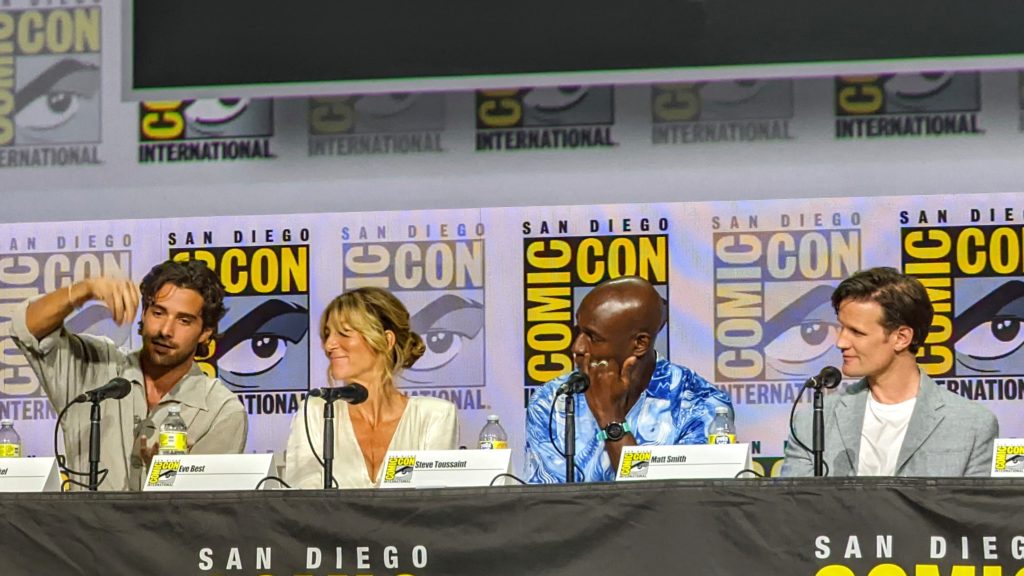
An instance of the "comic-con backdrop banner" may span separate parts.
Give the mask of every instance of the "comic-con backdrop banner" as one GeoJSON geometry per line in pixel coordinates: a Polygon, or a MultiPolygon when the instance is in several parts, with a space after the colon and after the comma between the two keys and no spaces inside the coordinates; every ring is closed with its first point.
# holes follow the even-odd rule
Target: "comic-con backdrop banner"
{"type": "Polygon", "coordinates": [[[433,491],[345,491],[341,494],[303,493],[195,493],[131,495],[81,494],[70,500],[57,495],[0,498],[0,514],[6,520],[0,534],[18,553],[5,560],[5,568],[16,574],[76,574],[89,565],[98,573],[146,573],[159,565],[163,573],[202,576],[233,574],[244,576],[359,574],[427,576],[489,574],[587,575],[679,573],[684,563],[691,573],[820,576],[1020,576],[1024,571],[1024,538],[1012,512],[1024,505],[1024,487],[1009,480],[859,480],[838,482],[806,480],[620,483],[576,487],[567,485],[433,491]],[[174,521],[189,529],[167,532],[167,505],[174,505],[174,521]],[[119,533],[130,533],[142,545],[121,551],[119,533]],[[621,518],[630,519],[630,539],[622,538],[621,518]],[[98,524],[118,527],[117,532],[89,530],[98,524]],[[51,553],[53,541],[61,542],[61,554],[51,553]]]}
{"type": "Polygon", "coordinates": [[[0,94],[0,166],[52,166],[57,167],[102,164],[101,130],[103,54],[105,50],[102,30],[104,11],[97,2],[49,3],[42,9],[38,9],[39,2],[5,2],[0,12],[0,94]]]}
{"type": "MultiPolygon", "coordinates": [[[[766,201],[420,211],[4,225],[0,230],[0,393],[0,417],[13,418],[30,455],[51,452],[54,413],[9,333],[18,306],[27,299],[100,274],[140,279],[152,266],[166,259],[201,261],[215,271],[226,288],[228,312],[207,355],[196,359],[200,367],[236,392],[250,416],[249,452],[283,451],[292,418],[309,389],[329,385],[319,334],[320,314],[331,299],[346,290],[371,285],[392,290],[409,310],[413,329],[424,338],[427,353],[395,382],[406,394],[435,396],[453,402],[459,409],[462,445],[472,446],[489,413],[501,416],[521,466],[525,407],[537,386],[571,370],[576,308],[595,284],[626,275],[649,279],[670,309],[669,321],[655,342],[658,354],[695,370],[732,396],[740,439],[750,442],[770,473],[782,453],[791,405],[810,401],[801,395],[803,382],[826,366],[841,364],[831,293],[842,279],[867,266],[893,266],[922,279],[937,314],[918,360],[922,369],[951,391],[991,409],[999,416],[1002,436],[1024,435],[1019,413],[1024,389],[1024,211],[1016,194],[963,196],[846,198],[816,201],[766,201]]],[[[89,302],[65,321],[69,330],[103,335],[128,349],[139,345],[136,323],[117,327],[104,307],[89,302]]]]}

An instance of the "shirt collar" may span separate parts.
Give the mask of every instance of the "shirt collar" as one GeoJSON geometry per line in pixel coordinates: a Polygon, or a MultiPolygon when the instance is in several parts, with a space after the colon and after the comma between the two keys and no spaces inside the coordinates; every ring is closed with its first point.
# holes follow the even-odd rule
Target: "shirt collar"
{"type": "Polygon", "coordinates": [[[656,363],[649,383],[645,392],[649,397],[661,399],[671,399],[674,395],[673,391],[678,383],[678,381],[674,382],[671,376],[671,364],[663,357],[658,353],[656,359],[656,363]]]}

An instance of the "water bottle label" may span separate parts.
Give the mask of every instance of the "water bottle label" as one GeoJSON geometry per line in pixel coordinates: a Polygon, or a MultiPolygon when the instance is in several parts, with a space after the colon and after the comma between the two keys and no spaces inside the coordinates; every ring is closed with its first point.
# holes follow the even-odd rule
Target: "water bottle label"
{"type": "Polygon", "coordinates": [[[734,434],[709,434],[708,444],[736,444],[736,438],[734,434]]]}
{"type": "Polygon", "coordinates": [[[21,446],[18,444],[5,443],[0,445],[0,457],[7,457],[16,458],[21,457],[21,446]]]}
{"type": "Polygon", "coordinates": [[[181,432],[161,432],[159,436],[159,451],[162,453],[177,453],[182,454],[187,451],[187,433],[181,432]]]}
{"type": "Polygon", "coordinates": [[[483,440],[479,442],[479,449],[507,449],[508,445],[507,441],[497,440],[483,440]]]}

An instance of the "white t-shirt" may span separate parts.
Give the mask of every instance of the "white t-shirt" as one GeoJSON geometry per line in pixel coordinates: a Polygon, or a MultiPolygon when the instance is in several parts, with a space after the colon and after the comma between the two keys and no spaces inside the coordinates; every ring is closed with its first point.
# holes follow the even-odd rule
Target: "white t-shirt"
{"type": "Polygon", "coordinates": [[[894,476],[898,458],[916,402],[916,397],[896,404],[883,404],[875,400],[873,395],[869,393],[866,405],[860,446],[857,472],[858,476],[894,476]]]}

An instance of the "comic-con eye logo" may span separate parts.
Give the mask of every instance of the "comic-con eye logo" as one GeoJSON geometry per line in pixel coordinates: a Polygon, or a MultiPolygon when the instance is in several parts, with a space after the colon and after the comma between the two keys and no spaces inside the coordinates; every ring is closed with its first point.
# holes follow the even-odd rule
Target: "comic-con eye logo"
{"type": "Polygon", "coordinates": [[[429,298],[427,304],[416,306],[410,322],[412,329],[423,337],[427,350],[416,364],[403,372],[399,378],[412,386],[435,386],[456,381],[461,378],[474,382],[483,382],[483,365],[469,360],[482,357],[484,340],[482,336],[485,318],[483,302],[453,294],[445,294],[429,298]]]}
{"type": "MultiPolygon", "coordinates": [[[[100,142],[101,78],[101,11],[99,6],[15,11],[0,11],[0,146],[38,146],[93,143],[100,142]]],[[[35,158],[3,160],[5,166],[97,163],[95,147],[60,147],[35,158]]]]}
{"type": "Polygon", "coordinates": [[[168,461],[159,461],[154,463],[147,481],[147,486],[173,486],[177,476],[181,468],[181,460],[170,460],[168,461]]]}
{"type": "Polygon", "coordinates": [[[207,160],[228,160],[272,157],[269,136],[273,136],[273,112],[272,99],[223,98],[217,99],[141,102],[139,111],[140,162],[169,162],[207,160]],[[180,143],[175,145],[159,144],[170,142],[180,143]]]}
{"type": "Polygon", "coordinates": [[[611,127],[614,122],[614,100],[612,87],[573,87],[516,89],[477,91],[476,99],[477,150],[518,150],[617,146],[611,135],[611,127]]]}
{"type": "Polygon", "coordinates": [[[793,116],[793,82],[789,80],[739,80],[705,83],[660,84],[651,86],[652,144],[673,144],[719,142],[745,142],[790,139],[789,121],[793,116]]]}
{"type": "Polygon", "coordinates": [[[622,456],[621,468],[619,474],[621,477],[634,478],[646,478],[651,463],[652,453],[649,451],[641,451],[639,452],[626,452],[622,456]]]}
{"type": "Polygon", "coordinates": [[[390,94],[310,98],[309,103],[309,156],[437,152],[442,152],[441,136],[444,125],[445,94],[441,93],[394,93],[390,94]]]}
{"type": "MultiPolygon", "coordinates": [[[[10,325],[13,309],[28,298],[51,292],[85,279],[103,276],[131,278],[131,250],[116,247],[131,247],[131,236],[121,237],[107,236],[107,244],[113,249],[101,251],[42,253],[25,253],[0,257],[0,352],[0,373],[3,377],[0,397],[17,397],[41,395],[40,385],[34,373],[10,336],[10,325]]],[[[64,325],[70,332],[106,337],[119,346],[131,346],[132,327],[128,325],[119,326],[114,322],[108,309],[99,303],[89,302],[66,319],[64,325]]]]}
{"type": "Polygon", "coordinates": [[[475,388],[485,386],[485,256],[483,239],[464,240],[348,243],[343,246],[344,290],[368,286],[384,288],[393,292],[409,310],[411,329],[423,338],[426,348],[424,355],[411,367],[400,374],[401,386],[406,389],[436,388],[440,387],[475,388]]]}
{"type": "Polygon", "coordinates": [[[398,457],[390,457],[385,466],[385,471],[383,479],[383,483],[410,483],[416,466],[416,456],[400,456],[398,457]]]}
{"type": "Polygon", "coordinates": [[[939,72],[930,73],[839,77],[835,81],[836,138],[861,138],[960,134],[985,132],[978,125],[978,114],[981,105],[980,75],[976,73],[939,72]]]}
{"type": "Polygon", "coordinates": [[[929,375],[943,377],[1024,375],[1024,264],[1024,227],[992,225],[921,228],[903,228],[902,233],[903,271],[918,278],[926,288],[934,309],[932,326],[924,345],[918,354],[918,363],[929,375]]]}
{"type": "Polygon", "coordinates": [[[443,129],[445,94],[437,93],[416,94],[412,93],[393,93],[391,94],[310,98],[309,104],[310,133],[314,135],[331,135],[355,133],[411,132],[437,130],[443,129]]]}
{"type": "Polygon", "coordinates": [[[307,390],[308,384],[309,344],[308,245],[278,245],[220,248],[171,249],[171,258],[180,261],[194,259],[202,261],[219,275],[227,293],[225,304],[228,310],[207,354],[196,359],[198,364],[210,377],[218,377],[236,391],[255,392],[307,390]]]}
{"type": "Polygon", "coordinates": [[[838,328],[830,298],[836,284],[861,268],[861,235],[859,229],[795,231],[791,230],[714,233],[716,378],[720,381],[785,381],[800,380],[816,373],[822,365],[838,363],[842,356],[834,346],[838,336],[838,328]]]}
{"type": "Polygon", "coordinates": [[[1008,445],[997,445],[994,463],[994,468],[996,472],[1024,474],[1024,445],[1018,444],[1010,444],[1008,445]]]}
{"type": "MultiPolygon", "coordinates": [[[[525,392],[527,401],[532,390],[551,379],[571,371],[574,367],[571,347],[575,333],[574,312],[590,290],[603,281],[624,276],[640,276],[651,282],[668,305],[668,235],[524,238],[524,273],[525,392]]],[[[668,358],[668,323],[655,340],[656,351],[668,358]]]]}
{"type": "Polygon", "coordinates": [[[221,99],[144,102],[140,104],[140,139],[144,141],[156,141],[253,136],[268,136],[273,134],[271,100],[238,98],[240,99],[221,99]]]}

